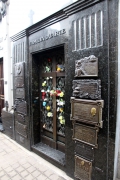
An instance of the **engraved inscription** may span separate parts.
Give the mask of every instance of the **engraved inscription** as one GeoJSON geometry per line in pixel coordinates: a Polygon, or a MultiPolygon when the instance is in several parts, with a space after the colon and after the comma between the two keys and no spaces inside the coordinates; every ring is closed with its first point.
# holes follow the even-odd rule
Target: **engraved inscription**
{"type": "Polygon", "coordinates": [[[98,129],[97,127],[92,127],[79,124],[75,123],[73,123],[73,140],[81,141],[82,142],[90,145],[96,148],[98,147],[97,141],[97,137],[98,129]]]}
{"type": "Polygon", "coordinates": [[[92,163],[91,162],[84,159],[78,156],[75,156],[75,177],[80,179],[83,180],[91,180],[92,165],[92,163]]]}
{"type": "Polygon", "coordinates": [[[83,58],[79,60],[76,60],[75,63],[75,77],[85,77],[92,76],[90,77],[95,76],[97,77],[98,75],[98,58],[97,58],[93,55],[91,55],[91,56],[83,58]]]}
{"type": "Polygon", "coordinates": [[[16,98],[25,99],[25,89],[23,88],[17,88],[16,91],[16,98]]]}
{"type": "Polygon", "coordinates": [[[75,141],[75,152],[76,156],[77,154],[84,158],[89,159],[87,160],[93,161],[94,159],[94,148],[86,144],[79,141],[75,141]]]}
{"type": "Polygon", "coordinates": [[[102,110],[104,103],[104,101],[102,100],[96,100],[96,101],[94,100],[76,99],[73,97],[71,97],[71,120],[74,120],[82,122],[89,124],[93,124],[102,128],[103,127],[102,114],[102,110]]]}
{"type": "Polygon", "coordinates": [[[84,98],[89,99],[87,98],[94,99],[101,99],[101,82],[100,80],[96,80],[90,79],[92,80],[85,79],[81,79],[83,80],[73,80],[73,96],[81,98],[84,98]]]}

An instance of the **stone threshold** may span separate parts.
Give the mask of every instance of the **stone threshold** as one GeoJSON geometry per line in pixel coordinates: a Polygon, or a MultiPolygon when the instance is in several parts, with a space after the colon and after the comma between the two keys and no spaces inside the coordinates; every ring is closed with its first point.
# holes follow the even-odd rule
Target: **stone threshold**
{"type": "Polygon", "coordinates": [[[42,143],[43,142],[38,143],[34,145],[31,147],[34,153],[35,152],[38,154],[42,154],[47,157],[55,161],[60,164],[60,165],[65,166],[65,154],[62,152],[58,150],[56,150],[52,148],[47,145],[42,143]]]}

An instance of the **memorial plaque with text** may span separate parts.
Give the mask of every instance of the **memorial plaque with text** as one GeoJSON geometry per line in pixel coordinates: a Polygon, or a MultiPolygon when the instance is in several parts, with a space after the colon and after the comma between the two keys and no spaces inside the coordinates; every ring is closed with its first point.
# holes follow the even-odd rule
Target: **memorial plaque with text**
{"type": "Polygon", "coordinates": [[[23,101],[15,100],[16,112],[20,113],[24,115],[27,115],[27,105],[26,101],[23,101]]]}
{"type": "Polygon", "coordinates": [[[71,97],[71,115],[70,119],[73,120],[80,121],[78,122],[83,122],[88,124],[92,124],[94,125],[102,128],[103,127],[102,114],[102,110],[104,103],[104,101],[102,100],[89,100],[81,99],[77,99],[73,97],[71,97]]]}
{"type": "Polygon", "coordinates": [[[18,122],[16,122],[15,127],[16,130],[18,134],[19,134],[27,138],[27,126],[22,124],[18,122]]]}
{"type": "Polygon", "coordinates": [[[99,127],[94,127],[82,125],[77,123],[73,123],[73,140],[79,141],[87,144],[96,148],[98,148],[97,140],[98,128],[99,127]]]}
{"type": "Polygon", "coordinates": [[[15,77],[14,81],[15,79],[15,86],[16,88],[19,87],[17,88],[22,87],[20,88],[24,87],[24,78],[22,77],[15,77]]]}
{"type": "Polygon", "coordinates": [[[98,75],[98,58],[97,58],[93,55],[91,55],[91,56],[83,58],[79,60],[76,60],[75,63],[75,77],[94,77],[92,76],[97,77],[98,75]]]}
{"type": "Polygon", "coordinates": [[[94,147],[92,147],[86,144],[81,142],[75,141],[75,154],[87,159],[91,161],[95,160],[94,159],[94,147]]]}
{"type": "Polygon", "coordinates": [[[90,99],[101,99],[101,80],[86,79],[83,79],[79,80],[73,80],[73,96],[76,97],[90,99]]]}
{"type": "Polygon", "coordinates": [[[82,158],[78,156],[75,156],[75,174],[74,172],[75,177],[81,180],[91,180],[92,166],[92,162],[88,161],[87,160],[82,158]]]}
{"type": "Polygon", "coordinates": [[[16,98],[23,99],[25,99],[25,89],[23,88],[17,88],[16,91],[16,98]]]}

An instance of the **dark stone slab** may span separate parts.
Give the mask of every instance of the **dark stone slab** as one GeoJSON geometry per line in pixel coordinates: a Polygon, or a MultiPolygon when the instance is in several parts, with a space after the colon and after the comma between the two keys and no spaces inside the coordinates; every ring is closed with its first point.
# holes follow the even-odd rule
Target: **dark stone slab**
{"type": "Polygon", "coordinates": [[[14,114],[11,113],[7,111],[3,110],[2,111],[2,115],[1,113],[2,117],[1,115],[2,119],[2,125],[0,122],[1,126],[1,131],[4,127],[4,133],[11,138],[15,139],[14,138],[14,114]]]}
{"type": "Polygon", "coordinates": [[[27,115],[27,105],[26,101],[22,100],[15,100],[16,112],[26,115],[27,115]]]}
{"type": "Polygon", "coordinates": [[[22,135],[23,137],[27,138],[28,134],[27,136],[27,126],[20,123],[16,121],[15,126],[15,128],[18,134],[22,135]]]}

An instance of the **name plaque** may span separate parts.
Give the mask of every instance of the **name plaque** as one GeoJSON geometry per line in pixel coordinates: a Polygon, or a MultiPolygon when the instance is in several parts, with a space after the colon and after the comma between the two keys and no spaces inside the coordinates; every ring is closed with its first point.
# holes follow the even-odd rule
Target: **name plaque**
{"type": "Polygon", "coordinates": [[[90,99],[101,99],[101,80],[85,79],[81,79],[83,80],[73,80],[73,96],[76,97],[90,99]]]}
{"type": "Polygon", "coordinates": [[[25,89],[23,88],[17,88],[16,91],[16,98],[21,99],[25,99],[25,89]]]}
{"type": "Polygon", "coordinates": [[[20,100],[15,100],[16,110],[16,112],[20,113],[24,115],[27,115],[27,105],[26,101],[20,100]]]}
{"type": "Polygon", "coordinates": [[[82,180],[91,180],[92,166],[92,162],[88,161],[87,160],[75,155],[75,171],[74,176],[79,179],[82,180]]]}
{"type": "Polygon", "coordinates": [[[16,63],[15,66],[15,76],[24,76],[24,62],[19,62],[21,63],[16,63]]]}
{"type": "Polygon", "coordinates": [[[71,114],[70,118],[71,120],[75,120],[81,122],[87,123],[88,124],[92,124],[101,128],[103,127],[102,114],[102,109],[104,105],[104,101],[102,100],[92,100],[78,99],[74,98],[76,97],[71,97],[71,114]]]}
{"type": "Polygon", "coordinates": [[[92,161],[94,160],[94,147],[92,147],[84,143],[77,141],[75,141],[75,155],[77,155],[84,158],[89,160],[92,161]]]}
{"type": "Polygon", "coordinates": [[[15,77],[14,81],[15,79],[15,87],[18,88],[16,87],[20,88],[18,87],[24,87],[24,78],[22,77],[15,77]]]}
{"type": "Polygon", "coordinates": [[[88,76],[93,77],[91,76],[96,77],[98,76],[98,58],[97,58],[93,55],[91,55],[91,56],[83,58],[79,60],[76,60],[75,63],[75,77],[90,77],[88,76]]]}
{"type": "Polygon", "coordinates": [[[79,141],[87,144],[94,147],[94,148],[98,148],[97,139],[98,129],[99,131],[98,127],[93,127],[82,125],[77,123],[73,123],[73,140],[79,141]]]}

